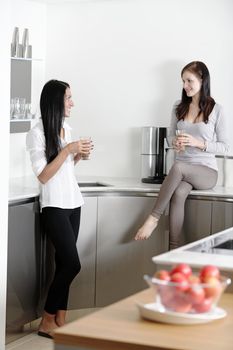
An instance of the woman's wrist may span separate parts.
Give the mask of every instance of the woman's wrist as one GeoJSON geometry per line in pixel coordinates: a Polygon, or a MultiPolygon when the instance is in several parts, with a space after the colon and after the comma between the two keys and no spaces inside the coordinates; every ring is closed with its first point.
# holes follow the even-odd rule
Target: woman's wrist
{"type": "Polygon", "coordinates": [[[70,148],[68,143],[63,149],[64,152],[66,156],[69,156],[70,152],[70,148]]]}

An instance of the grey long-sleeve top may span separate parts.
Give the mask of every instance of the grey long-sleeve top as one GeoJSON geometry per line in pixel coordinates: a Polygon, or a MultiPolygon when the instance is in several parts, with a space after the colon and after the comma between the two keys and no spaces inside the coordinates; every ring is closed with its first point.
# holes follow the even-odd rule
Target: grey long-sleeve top
{"type": "Polygon", "coordinates": [[[175,110],[179,101],[174,104],[173,108],[168,138],[168,142],[171,147],[172,141],[176,134],[176,130],[179,129],[183,130],[187,133],[200,140],[205,141],[206,145],[206,151],[203,151],[196,147],[186,146],[184,151],[176,153],[176,160],[179,161],[187,162],[191,164],[197,164],[206,166],[216,170],[218,170],[217,166],[217,162],[215,156],[217,154],[224,154],[228,152],[229,147],[226,134],[226,130],[225,119],[222,106],[216,103],[209,117],[209,120],[207,124],[203,122],[193,123],[183,120],[178,121],[176,115],[175,110]]]}

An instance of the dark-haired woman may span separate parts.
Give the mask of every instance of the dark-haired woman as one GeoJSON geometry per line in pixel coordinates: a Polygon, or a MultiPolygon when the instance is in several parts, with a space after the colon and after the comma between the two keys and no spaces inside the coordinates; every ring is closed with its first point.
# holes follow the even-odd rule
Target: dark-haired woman
{"type": "Polygon", "coordinates": [[[180,243],[180,234],[182,229],[184,218],[184,206],[186,198],[192,189],[204,190],[211,189],[216,185],[218,175],[218,171],[215,153],[226,153],[228,149],[224,116],[222,107],[210,96],[210,77],[208,69],[204,63],[198,61],[194,61],[185,66],[182,70],[181,77],[183,82],[182,99],[173,106],[169,141],[176,150],[176,158],[175,162],[164,181],[161,187],[158,198],[151,213],[135,236],[135,240],[141,240],[149,238],[149,237],[157,226],[160,217],[169,203],[169,242],[170,250],[178,247],[180,243]]]}
{"type": "Polygon", "coordinates": [[[76,245],[79,230],[81,206],[83,205],[83,199],[74,174],[74,165],[80,160],[82,155],[88,155],[92,148],[91,142],[81,141],[72,142],[71,137],[71,129],[65,120],[70,116],[70,111],[73,106],[72,97],[70,87],[67,83],[56,80],[50,80],[43,88],[40,100],[41,119],[29,132],[26,139],[27,149],[30,153],[32,168],[39,181],[40,189],[40,203],[42,214],[42,221],[46,234],[50,239],[55,249],[55,261],[56,265],[54,277],[49,289],[41,322],[39,328],[38,334],[45,337],[52,337],[52,333],[55,328],[64,325],[67,307],[69,288],[71,283],[75,276],[79,273],[81,266],[76,245]]]}

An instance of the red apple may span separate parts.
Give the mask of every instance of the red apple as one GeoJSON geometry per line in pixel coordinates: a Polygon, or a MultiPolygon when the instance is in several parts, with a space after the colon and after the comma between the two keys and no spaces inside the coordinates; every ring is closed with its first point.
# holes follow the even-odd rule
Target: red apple
{"type": "Polygon", "coordinates": [[[194,310],[198,313],[202,313],[207,312],[211,309],[212,303],[212,298],[205,298],[203,301],[203,302],[197,304],[193,304],[192,306],[194,310]]]}
{"type": "Polygon", "coordinates": [[[175,289],[183,291],[187,290],[189,287],[189,283],[186,277],[186,276],[179,272],[178,272],[171,274],[171,279],[170,281],[174,283],[177,283],[177,286],[173,286],[175,287],[175,289]]]}
{"type": "Polygon", "coordinates": [[[204,289],[200,286],[196,285],[193,285],[188,289],[186,293],[187,297],[187,300],[189,300],[191,304],[197,304],[202,303],[205,297],[205,293],[204,289]]]}
{"type": "Polygon", "coordinates": [[[211,265],[205,265],[201,270],[199,275],[201,280],[201,282],[203,282],[205,283],[207,278],[212,277],[219,278],[220,276],[220,272],[218,268],[218,267],[211,265]]]}
{"type": "Polygon", "coordinates": [[[192,270],[190,266],[188,264],[182,263],[177,265],[171,270],[170,274],[173,275],[173,274],[178,272],[181,273],[187,277],[191,275],[192,274],[192,270]]]}
{"type": "Polygon", "coordinates": [[[222,291],[222,287],[221,283],[218,278],[214,277],[209,277],[205,279],[205,283],[209,285],[204,288],[206,297],[210,297],[214,298],[214,299],[219,297],[222,291]]]}
{"type": "Polygon", "coordinates": [[[192,274],[192,276],[191,274],[188,278],[188,282],[191,284],[189,285],[192,285],[200,284],[200,278],[198,276],[192,274]]]}
{"type": "Polygon", "coordinates": [[[186,294],[187,293],[181,292],[177,292],[179,293],[175,293],[172,299],[170,299],[169,304],[169,308],[174,311],[179,312],[186,313],[190,311],[192,307],[192,306],[191,302],[187,299],[186,294]]]}
{"type": "Polygon", "coordinates": [[[161,270],[157,271],[154,275],[154,277],[162,280],[169,281],[170,281],[170,275],[168,271],[164,270],[161,270]]]}

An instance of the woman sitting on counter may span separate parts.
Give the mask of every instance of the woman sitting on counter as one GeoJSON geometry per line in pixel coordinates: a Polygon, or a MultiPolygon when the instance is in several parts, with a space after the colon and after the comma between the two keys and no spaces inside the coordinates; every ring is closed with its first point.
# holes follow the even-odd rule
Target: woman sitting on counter
{"type": "Polygon", "coordinates": [[[174,164],[163,182],[153,210],[135,236],[135,240],[143,240],[149,238],[157,226],[160,218],[168,204],[170,203],[169,214],[169,249],[177,248],[180,244],[180,237],[184,219],[184,206],[186,198],[192,189],[202,190],[211,189],[216,185],[218,176],[218,169],[215,154],[226,153],[229,147],[227,142],[225,120],[222,107],[210,96],[210,77],[208,69],[204,63],[199,61],[195,61],[186,65],[181,72],[181,76],[183,83],[182,97],[180,101],[176,102],[173,108],[170,128],[169,143],[172,144],[176,151],[176,159],[174,164]]]}

